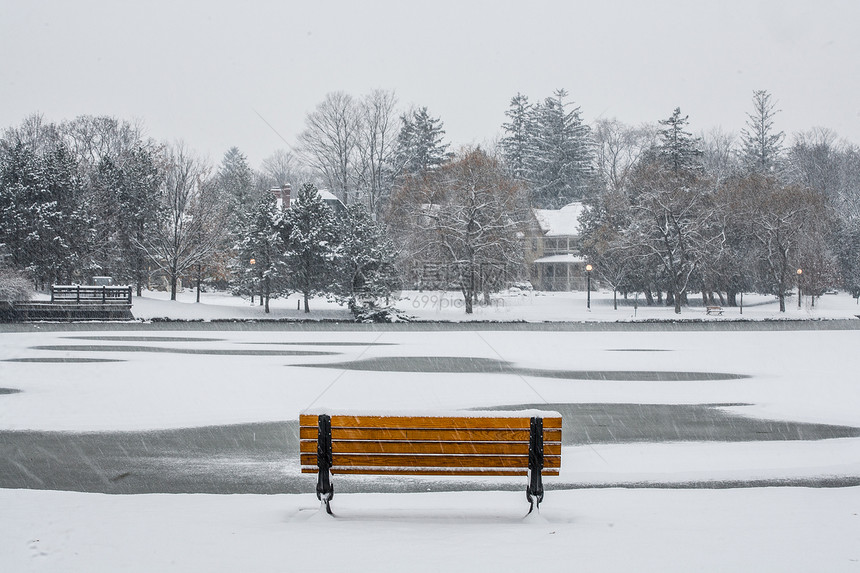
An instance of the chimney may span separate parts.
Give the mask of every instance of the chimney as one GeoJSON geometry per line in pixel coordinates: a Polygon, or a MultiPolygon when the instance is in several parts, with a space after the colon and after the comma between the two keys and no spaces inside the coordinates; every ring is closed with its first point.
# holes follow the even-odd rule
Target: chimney
{"type": "Polygon", "coordinates": [[[290,208],[291,198],[291,183],[284,183],[281,188],[281,197],[283,204],[283,208],[286,209],[290,208]]]}
{"type": "Polygon", "coordinates": [[[279,187],[274,187],[269,190],[275,197],[279,207],[286,209],[290,207],[291,185],[287,183],[279,187]]]}

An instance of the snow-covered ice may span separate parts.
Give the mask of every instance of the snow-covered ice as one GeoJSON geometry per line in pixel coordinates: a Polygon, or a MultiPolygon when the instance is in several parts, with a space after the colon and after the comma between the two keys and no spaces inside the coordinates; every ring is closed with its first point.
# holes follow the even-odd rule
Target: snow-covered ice
{"type": "MultiPolygon", "coordinates": [[[[444,410],[548,403],[734,404],[733,413],[762,418],[860,427],[859,331],[841,330],[617,332],[489,329],[434,332],[360,329],[325,332],[284,328],[236,330],[156,330],[130,325],[120,330],[53,330],[48,326],[0,334],[0,387],[21,390],[0,396],[0,430],[117,431],[292,420],[305,408],[444,410]],[[700,381],[573,380],[509,373],[382,372],[302,367],[370,358],[427,356],[499,359],[525,369],[689,371],[744,374],[748,378],[700,381]],[[309,354],[225,355],[143,352],[121,346],[235,350],[295,350],[309,354]],[[118,362],[82,363],[8,361],[41,358],[110,358],[118,362]],[[57,348],[106,344],[115,350],[57,348]]],[[[860,487],[723,489],[585,489],[548,491],[540,515],[523,519],[528,506],[521,491],[337,494],[334,520],[321,513],[312,490],[300,495],[113,495],[0,489],[0,560],[3,571],[283,571],[319,567],[357,571],[512,571],[534,566],[595,571],[860,571],[860,487]]],[[[588,485],[660,483],[860,476],[860,437],[811,441],[622,443],[564,446],[562,476],[545,481],[588,485]]],[[[824,318],[850,318],[854,300],[841,294],[794,312],[824,318]]],[[[203,304],[161,301],[153,295],[135,306],[156,316],[191,317],[203,304]]],[[[218,305],[209,297],[203,317],[246,318],[259,307],[236,307],[225,296],[218,305]]],[[[520,312],[527,318],[542,320],[545,296],[522,295],[533,310],[520,312]]],[[[630,307],[614,312],[605,294],[594,301],[592,316],[634,312],[630,307]]],[[[773,303],[759,301],[743,315],[767,319],[773,303]]],[[[335,316],[343,310],[316,301],[318,312],[335,316]]],[[[295,302],[283,301],[282,316],[294,311],[295,302]]]]}

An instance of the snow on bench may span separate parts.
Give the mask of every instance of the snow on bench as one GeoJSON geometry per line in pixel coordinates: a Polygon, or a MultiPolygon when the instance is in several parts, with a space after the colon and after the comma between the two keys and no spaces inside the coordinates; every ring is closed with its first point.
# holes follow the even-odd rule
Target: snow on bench
{"type": "Polygon", "coordinates": [[[330,501],[334,494],[330,474],[493,476],[529,476],[529,482],[526,491],[531,511],[544,499],[542,476],[558,476],[561,464],[561,441],[562,421],[560,413],[529,410],[521,412],[459,412],[439,414],[415,413],[304,413],[300,415],[300,450],[302,473],[318,473],[317,496],[325,505],[327,513],[331,513],[330,501]]]}

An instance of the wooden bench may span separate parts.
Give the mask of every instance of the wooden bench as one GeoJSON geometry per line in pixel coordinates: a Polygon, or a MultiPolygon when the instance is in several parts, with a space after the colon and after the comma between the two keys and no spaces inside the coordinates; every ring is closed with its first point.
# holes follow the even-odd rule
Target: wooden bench
{"type": "Polygon", "coordinates": [[[722,315],[723,313],[723,308],[719,306],[707,306],[706,309],[706,314],[709,315],[722,315]]]}
{"type": "Polygon", "coordinates": [[[562,419],[559,413],[534,411],[512,412],[487,411],[483,412],[458,412],[435,415],[394,413],[390,414],[304,413],[300,415],[300,452],[302,473],[318,473],[317,496],[324,504],[327,512],[331,513],[330,501],[334,494],[330,474],[466,476],[529,476],[526,492],[530,507],[529,512],[542,501],[544,493],[542,476],[558,476],[561,464],[561,439],[562,419]]]}

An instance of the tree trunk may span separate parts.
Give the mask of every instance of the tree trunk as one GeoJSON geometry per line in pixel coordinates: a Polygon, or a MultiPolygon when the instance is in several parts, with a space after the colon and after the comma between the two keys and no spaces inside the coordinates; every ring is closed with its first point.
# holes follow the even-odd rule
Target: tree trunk
{"type": "Polygon", "coordinates": [[[309,313],[309,293],[305,292],[303,293],[304,305],[304,311],[305,313],[309,313]]]}
{"type": "Polygon", "coordinates": [[[728,305],[733,307],[738,306],[737,299],[737,291],[733,290],[728,290],[726,294],[727,300],[728,305]]]}
{"type": "Polygon", "coordinates": [[[464,291],[465,309],[465,314],[473,314],[473,305],[474,293],[468,291],[464,291]]]}
{"type": "Polygon", "coordinates": [[[681,293],[673,293],[674,303],[674,313],[679,315],[681,314],[681,310],[682,298],[681,293]]]}
{"type": "Polygon", "coordinates": [[[613,292],[613,300],[614,310],[617,310],[617,289],[614,289],[613,292]]]}
{"type": "Polygon", "coordinates": [[[171,293],[170,300],[175,301],[177,292],[177,282],[178,278],[175,272],[170,273],[170,285],[171,293]]]}
{"type": "Polygon", "coordinates": [[[654,300],[653,295],[649,288],[644,290],[644,295],[646,299],[646,302],[647,306],[653,306],[654,304],[654,300]]]}
{"type": "Polygon", "coordinates": [[[268,276],[265,279],[265,313],[269,314],[270,310],[269,306],[270,294],[270,280],[268,276]]]}
{"type": "Polygon", "coordinates": [[[199,303],[200,301],[201,286],[202,278],[202,273],[201,264],[197,264],[197,269],[196,302],[199,303]]]}
{"type": "Polygon", "coordinates": [[[779,296],[778,294],[779,300],[779,310],[780,312],[784,312],[786,311],[785,302],[785,298],[784,293],[780,292],[779,296]]]}

